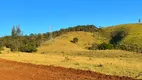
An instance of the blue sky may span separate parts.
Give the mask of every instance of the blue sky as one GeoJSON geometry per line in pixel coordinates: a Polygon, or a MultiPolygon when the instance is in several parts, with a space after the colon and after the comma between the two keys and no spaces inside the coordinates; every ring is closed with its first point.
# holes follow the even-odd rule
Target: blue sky
{"type": "Polygon", "coordinates": [[[73,26],[80,25],[93,24],[96,26],[103,26],[103,27],[120,24],[131,23],[136,23],[140,17],[142,20],[142,0],[0,0],[0,36],[10,35],[11,33],[12,26],[20,24],[20,27],[24,34],[37,33],[41,33],[48,32],[49,30],[49,26],[52,26],[53,30],[58,30],[62,28],[72,27],[73,26]]]}

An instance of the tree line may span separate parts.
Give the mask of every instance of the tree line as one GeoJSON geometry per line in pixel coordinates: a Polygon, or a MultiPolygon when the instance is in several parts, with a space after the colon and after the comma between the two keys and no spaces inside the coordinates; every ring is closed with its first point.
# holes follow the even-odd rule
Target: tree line
{"type": "MultiPolygon", "coordinates": [[[[15,27],[14,25],[11,31],[11,35],[9,36],[5,36],[0,38],[0,50],[3,47],[10,48],[11,51],[27,52],[36,52],[37,50],[37,46],[38,48],[41,44],[42,43],[45,41],[49,40],[51,35],[50,32],[45,33],[41,34],[37,34],[23,35],[23,34],[20,28],[20,25],[16,25],[15,27]]],[[[59,31],[55,31],[52,33],[52,37],[54,38],[63,34],[68,33],[66,32],[77,31],[82,31],[89,32],[93,32],[98,30],[98,28],[93,25],[78,25],[80,26],[70,27],[66,29],[60,29],[59,31]]]]}

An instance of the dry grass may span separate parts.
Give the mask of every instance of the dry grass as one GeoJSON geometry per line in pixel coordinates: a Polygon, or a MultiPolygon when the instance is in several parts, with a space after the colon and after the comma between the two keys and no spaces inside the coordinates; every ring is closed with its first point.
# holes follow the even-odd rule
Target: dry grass
{"type": "Polygon", "coordinates": [[[43,54],[35,53],[31,54],[27,53],[16,53],[10,54],[12,53],[6,54],[0,54],[0,58],[2,58],[16,61],[29,63],[45,65],[49,65],[60,66],[68,68],[73,68],[87,70],[92,70],[98,72],[99,72],[107,74],[123,76],[128,76],[133,77],[137,76],[141,71],[142,73],[142,59],[141,61],[142,55],[140,54],[135,54],[130,52],[122,51],[118,50],[120,51],[112,50],[113,51],[107,50],[109,51],[79,51],[63,53],[49,53],[43,54]]]}
{"type": "Polygon", "coordinates": [[[42,46],[38,48],[38,51],[41,52],[50,52],[48,51],[52,52],[56,52],[60,51],[61,52],[66,51],[70,52],[71,51],[80,51],[85,50],[86,47],[90,47],[94,41],[95,38],[91,36],[94,34],[88,32],[84,32],[80,31],[82,32],[70,32],[66,34],[60,36],[54,39],[54,41],[48,41],[43,44],[42,45],[42,46]],[[74,37],[77,37],[79,41],[77,42],[79,43],[75,44],[69,41],[73,40],[74,37]]]}

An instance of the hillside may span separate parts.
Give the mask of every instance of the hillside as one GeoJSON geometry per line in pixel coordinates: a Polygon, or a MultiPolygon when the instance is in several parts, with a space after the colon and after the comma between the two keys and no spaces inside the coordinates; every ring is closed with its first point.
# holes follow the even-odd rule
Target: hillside
{"type": "Polygon", "coordinates": [[[100,44],[104,42],[109,43],[110,43],[112,33],[122,29],[124,29],[125,32],[127,32],[127,35],[121,40],[120,41],[118,44],[119,45],[123,45],[127,48],[128,48],[127,50],[129,51],[133,49],[133,50],[137,52],[141,52],[142,45],[141,40],[142,42],[142,24],[121,24],[123,25],[109,26],[111,27],[102,28],[102,30],[100,30],[92,32],[76,31],[67,32],[54,38],[54,40],[53,41],[49,40],[43,43],[38,49],[39,52],[46,52],[50,51],[55,52],[62,51],[60,52],[65,51],[77,51],[86,50],[94,44],[94,43],[99,45],[100,44]],[[71,39],[72,41],[74,37],[75,38],[76,36],[79,40],[77,44],[76,42],[76,44],[71,42],[71,39]]]}
{"type": "Polygon", "coordinates": [[[122,28],[124,29],[125,27],[125,29],[128,33],[128,35],[124,38],[121,40],[119,44],[128,46],[130,48],[140,48],[141,50],[142,46],[142,41],[141,43],[142,39],[142,24],[125,24],[121,25],[113,26],[105,28],[102,29],[106,32],[104,33],[107,34],[108,39],[112,38],[110,36],[111,32],[115,31],[122,28]]]}
{"type": "Polygon", "coordinates": [[[52,52],[61,51],[81,51],[86,49],[84,48],[90,47],[95,40],[95,38],[94,38],[92,33],[88,32],[78,31],[74,32],[69,32],[66,34],[64,34],[55,38],[54,39],[53,41],[49,40],[50,41],[47,41],[41,45],[38,49],[38,51],[43,52],[54,51],[52,52]],[[71,42],[75,37],[77,37],[79,41],[76,44],[71,42]]]}

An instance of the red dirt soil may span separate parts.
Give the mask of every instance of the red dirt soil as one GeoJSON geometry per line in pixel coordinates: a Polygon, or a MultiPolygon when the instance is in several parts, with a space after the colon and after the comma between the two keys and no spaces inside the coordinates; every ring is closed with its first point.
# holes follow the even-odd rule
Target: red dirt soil
{"type": "Polygon", "coordinates": [[[36,65],[27,63],[23,63],[12,61],[11,61],[0,59],[0,80],[134,80],[134,79],[127,77],[122,77],[106,75],[90,71],[79,70],[71,69],[70,67],[70,69],[59,67],[48,66],[36,65]]]}

